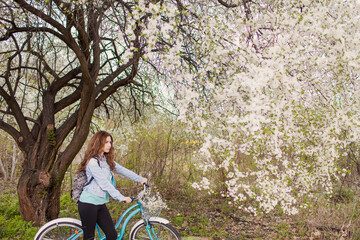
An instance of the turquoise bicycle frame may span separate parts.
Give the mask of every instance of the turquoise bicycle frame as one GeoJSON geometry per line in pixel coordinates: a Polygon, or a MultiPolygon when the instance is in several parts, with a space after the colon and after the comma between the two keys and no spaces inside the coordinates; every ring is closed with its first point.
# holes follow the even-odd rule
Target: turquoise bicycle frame
{"type": "MultiPolygon", "coordinates": [[[[117,240],[121,240],[125,234],[125,231],[127,226],[129,222],[134,216],[140,212],[142,212],[142,207],[141,203],[137,202],[137,203],[130,207],[122,214],[120,218],[117,222],[115,226],[115,229],[117,229],[122,225],[121,228],[120,233],[117,238],[117,240]],[[121,224],[123,220],[125,220],[123,224],[121,224]]],[[[151,240],[156,240],[158,239],[154,230],[150,225],[148,220],[143,220],[146,224],[146,229],[149,236],[151,240]]],[[[98,234],[100,240],[105,240],[106,236],[101,234],[100,226],[96,225],[96,230],[98,234]]],[[[74,240],[79,238],[83,233],[81,230],[80,232],[75,234],[69,238],[67,239],[70,240],[74,240]]]]}

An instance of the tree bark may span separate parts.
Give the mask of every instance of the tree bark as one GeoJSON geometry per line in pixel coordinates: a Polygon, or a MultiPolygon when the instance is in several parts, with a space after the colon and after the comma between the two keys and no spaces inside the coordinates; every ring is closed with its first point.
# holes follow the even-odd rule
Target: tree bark
{"type": "MultiPolygon", "coordinates": [[[[62,153],[58,153],[59,144],[53,145],[46,134],[40,134],[38,138],[37,143],[41,142],[43,144],[36,144],[32,146],[31,153],[26,155],[24,160],[23,169],[17,187],[19,202],[20,212],[24,220],[34,222],[35,225],[38,226],[45,222],[53,219],[57,217],[60,209],[60,203],[61,187],[62,181],[69,166],[85,141],[87,136],[91,118],[87,117],[83,118],[84,122],[80,123],[80,127],[81,131],[75,131],[79,134],[75,134],[71,142],[62,153]],[[42,146],[40,149],[38,146],[42,146]]],[[[88,110],[88,114],[92,114],[92,110],[88,110]]]]}
{"type": "Polygon", "coordinates": [[[7,169],[6,171],[5,164],[2,162],[5,161],[0,159],[0,169],[4,176],[4,180],[7,181],[7,169]]]}
{"type": "Polygon", "coordinates": [[[18,154],[16,142],[14,142],[13,145],[13,150],[11,170],[10,177],[10,181],[13,181],[15,176],[15,172],[18,161],[19,154],[18,154]]]}
{"type": "Polygon", "coordinates": [[[33,221],[35,225],[39,225],[49,219],[54,219],[58,215],[53,212],[59,212],[59,203],[60,191],[50,191],[50,186],[46,186],[50,180],[48,173],[27,169],[22,172],[18,185],[17,189],[19,198],[19,202],[20,212],[24,220],[29,221],[33,221]]]}

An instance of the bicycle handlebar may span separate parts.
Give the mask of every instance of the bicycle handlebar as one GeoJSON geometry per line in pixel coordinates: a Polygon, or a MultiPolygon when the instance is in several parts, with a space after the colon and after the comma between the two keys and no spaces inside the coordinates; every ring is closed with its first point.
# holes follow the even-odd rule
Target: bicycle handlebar
{"type": "MultiPolygon", "coordinates": [[[[143,184],[144,190],[145,192],[146,188],[150,188],[150,185],[145,183],[143,184]]],[[[132,201],[136,200],[139,198],[135,197],[130,197],[132,201]]]]}

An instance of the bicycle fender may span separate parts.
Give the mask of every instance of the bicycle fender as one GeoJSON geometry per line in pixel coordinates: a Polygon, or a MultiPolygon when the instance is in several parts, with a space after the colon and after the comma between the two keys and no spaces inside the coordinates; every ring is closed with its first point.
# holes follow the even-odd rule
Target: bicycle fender
{"type": "Polygon", "coordinates": [[[44,225],[39,229],[34,237],[34,240],[36,240],[38,237],[43,231],[45,229],[49,226],[50,226],[59,222],[69,222],[73,223],[78,224],[81,226],[82,225],[80,220],[72,218],[59,218],[52,220],[44,225]]]}
{"type": "MultiPolygon", "coordinates": [[[[164,224],[168,224],[171,222],[168,220],[163,218],[157,217],[150,217],[149,221],[159,222],[164,224]]],[[[130,233],[133,232],[134,229],[143,223],[144,223],[144,220],[139,220],[139,221],[135,223],[130,232],[130,233]]]]}

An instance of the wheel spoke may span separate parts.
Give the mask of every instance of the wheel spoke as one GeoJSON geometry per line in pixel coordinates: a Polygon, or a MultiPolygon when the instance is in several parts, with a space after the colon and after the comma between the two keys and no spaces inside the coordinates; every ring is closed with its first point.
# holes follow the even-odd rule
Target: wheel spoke
{"type": "Polygon", "coordinates": [[[149,239],[162,240],[181,240],[180,236],[176,230],[171,226],[166,224],[161,223],[161,222],[152,221],[151,220],[150,225],[152,229],[150,229],[151,234],[151,238],[149,236],[144,223],[140,225],[131,233],[130,234],[130,239],[133,240],[142,240],[149,239]]]}
{"type": "Polygon", "coordinates": [[[57,224],[51,225],[45,229],[41,235],[36,239],[39,240],[59,240],[76,239],[80,239],[74,237],[79,234],[82,230],[80,225],[70,222],[58,222],[57,224]]]}
{"type": "Polygon", "coordinates": [[[159,225],[158,228],[158,232],[156,236],[157,238],[161,239],[161,232],[163,228],[162,225],[159,225]]]}

